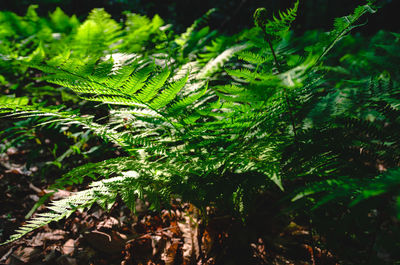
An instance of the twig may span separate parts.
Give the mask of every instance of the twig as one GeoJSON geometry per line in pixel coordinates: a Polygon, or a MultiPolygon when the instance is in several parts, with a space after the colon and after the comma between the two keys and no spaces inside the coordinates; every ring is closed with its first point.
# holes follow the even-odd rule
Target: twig
{"type": "Polygon", "coordinates": [[[13,252],[13,251],[16,247],[17,246],[13,246],[7,251],[8,252],[4,254],[0,260],[1,263],[6,262],[6,261],[8,258],[13,252]]]}
{"type": "Polygon", "coordinates": [[[315,257],[314,252],[315,248],[315,244],[313,236],[312,225],[312,221],[310,217],[309,222],[309,229],[310,241],[311,247],[310,256],[312,264],[312,265],[316,265],[315,257]]]}
{"type": "Polygon", "coordinates": [[[125,242],[128,243],[129,243],[137,239],[143,238],[149,235],[156,234],[163,231],[166,231],[173,228],[177,228],[177,226],[172,226],[168,227],[158,230],[154,232],[150,232],[139,236],[131,239],[125,242]]]}

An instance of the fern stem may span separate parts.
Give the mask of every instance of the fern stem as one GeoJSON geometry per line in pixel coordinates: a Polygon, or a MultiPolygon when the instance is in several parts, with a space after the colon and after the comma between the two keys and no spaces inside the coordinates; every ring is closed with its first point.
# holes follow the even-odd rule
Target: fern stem
{"type": "Polygon", "coordinates": [[[268,43],[273,56],[275,65],[277,69],[278,73],[281,73],[280,65],[278,61],[277,57],[271,42],[268,37],[266,32],[264,28],[263,32],[264,30],[264,37],[267,42],[268,43]]]}
{"type": "MultiPolygon", "coordinates": [[[[288,109],[288,110],[290,117],[292,128],[294,136],[294,142],[298,141],[297,140],[297,134],[293,112],[288,95],[288,93],[286,87],[283,87],[284,93],[285,98],[288,109]]],[[[281,72],[280,65],[273,47],[272,43],[268,37],[268,35],[264,27],[261,27],[261,28],[263,32],[265,41],[268,43],[270,49],[273,56],[275,65],[277,69],[278,74],[282,73],[281,72]]]]}

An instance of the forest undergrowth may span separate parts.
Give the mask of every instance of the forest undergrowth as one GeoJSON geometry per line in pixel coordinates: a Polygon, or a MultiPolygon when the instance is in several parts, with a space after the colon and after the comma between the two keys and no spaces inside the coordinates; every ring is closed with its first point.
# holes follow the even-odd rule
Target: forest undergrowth
{"type": "Polygon", "coordinates": [[[153,17],[126,12],[124,20],[116,21],[103,9],[93,9],[83,22],[58,8],[47,17],[38,17],[35,5],[30,6],[24,17],[4,10],[0,12],[0,151],[1,216],[0,233],[0,262],[6,264],[352,264],[400,264],[400,145],[400,94],[399,89],[400,33],[380,31],[373,36],[362,36],[357,29],[366,25],[369,16],[379,16],[380,1],[366,1],[347,16],[336,18],[329,32],[308,31],[300,36],[290,29],[302,1],[296,1],[290,9],[278,11],[261,8],[254,11],[254,27],[229,36],[208,27],[208,21],[216,10],[210,10],[183,32],[176,32],[157,15],[153,17]]]}

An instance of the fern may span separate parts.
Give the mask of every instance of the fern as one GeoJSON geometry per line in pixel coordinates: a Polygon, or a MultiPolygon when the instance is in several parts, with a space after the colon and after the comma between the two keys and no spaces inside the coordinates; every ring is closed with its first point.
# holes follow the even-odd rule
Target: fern
{"type": "Polygon", "coordinates": [[[104,50],[109,50],[113,44],[117,41],[117,39],[121,33],[120,27],[118,23],[111,19],[111,16],[102,9],[93,9],[88,18],[78,29],[73,42],[73,48],[77,50],[82,57],[83,58],[89,54],[102,54],[104,50]]]}
{"type": "Polygon", "coordinates": [[[353,14],[343,17],[335,19],[334,26],[333,30],[329,32],[329,35],[322,53],[319,57],[316,62],[317,64],[335,45],[339,41],[347,34],[353,29],[359,26],[355,24],[362,16],[368,13],[375,13],[374,7],[370,3],[363,6],[359,6],[355,9],[353,14]]]}
{"type": "Polygon", "coordinates": [[[51,202],[47,208],[51,211],[45,213],[37,214],[34,218],[30,220],[23,226],[16,231],[17,233],[10,237],[10,239],[2,244],[3,245],[16,240],[38,228],[39,228],[53,221],[58,221],[69,216],[77,210],[82,210],[90,207],[95,203],[107,209],[111,207],[115,201],[118,192],[123,193],[125,189],[135,192],[134,188],[131,186],[132,182],[131,178],[135,178],[136,175],[131,171],[130,173],[125,175],[125,177],[117,177],[92,183],[89,189],[82,191],[76,193],[67,198],[51,202]]]}
{"type": "Polygon", "coordinates": [[[286,12],[279,12],[279,16],[277,17],[274,15],[271,20],[265,21],[267,19],[266,16],[265,12],[261,12],[259,15],[256,11],[255,15],[255,19],[259,25],[266,28],[266,32],[268,36],[274,37],[278,37],[282,36],[282,34],[289,30],[291,23],[295,20],[297,13],[299,2],[300,1],[296,1],[293,7],[286,10],[286,12]]]}
{"type": "MultiPolygon", "coordinates": [[[[351,46],[353,42],[347,34],[364,14],[375,11],[371,5],[360,6],[352,15],[337,20],[325,42],[309,44],[317,34],[298,39],[287,32],[296,15],[299,1],[293,7],[269,19],[265,10],[259,10],[255,16],[257,27],[232,37],[216,37],[218,33],[203,25],[210,12],[180,35],[166,31],[160,18],[156,16],[151,19],[130,13],[124,27],[115,22],[104,10],[95,9],[84,23],[65,40],[71,48],[62,51],[38,44],[26,58],[13,55],[25,67],[30,66],[45,73],[37,80],[61,86],[60,91],[69,89],[83,101],[54,108],[47,106],[44,100],[9,96],[0,98],[1,110],[12,117],[32,119],[36,116],[40,125],[67,125],[97,136],[118,146],[125,156],[79,166],[63,176],[51,187],[56,188],[82,183],[88,177],[94,180],[89,189],[52,203],[47,214],[37,215],[9,240],[14,240],[47,223],[67,217],[76,210],[89,208],[95,201],[107,209],[119,195],[132,210],[137,197],[146,199],[156,208],[176,196],[193,203],[204,212],[210,204],[245,222],[250,212],[255,211],[254,202],[265,193],[280,191],[294,202],[286,209],[293,218],[311,218],[318,230],[319,221],[332,217],[332,209],[344,208],[339,219],[354,211],[370,212],[365,202],[390,202],[378,212],[391,210],[394,203],[386,198],[398,196],[399,128],[398,70],[392,66],[398,58],[398,36],[394,35],[383,46],[380,38],[370,47],[361,47],[354,64],[351,56],[332,49],[336,45],[351,46]],[[98,120],[93,110],[86,114],[82,108],[89,102],[99,102],[106,111],[98,120]],[[329,52],[342,63],[333,67],[326,56],[329,52]],[[364,73],[362,69],[375,69],[374,75],[364,73]]],[[[329,232],[319,232],[322,236],[333,237],[329,232]]]]}
{"type": "Polygon", "coordinates": [[[23,108],[24,107],[29,103],[29,99],[26,97],[13,98],[5,96],[1,96],[0,98],[0,102],[1,112],[8,112],[11,110],[17,109],[19,107],[23,108]]]}
{"type": "Polygon", "coordinates": [[[243,44],[243,45],[239,45],[231,47],[227,49],[220,54],[215,58],[210,60],[201,70],[197,75],[196,78],[200,79],[204,79],[210,76],[211,76],[220,69],[221,69],[225,62],[232,58],[235,54],[244,49],[249,45],[243,44]]]}
{"type": "Polygon", "coordinates": [[[196,20],[195,21],[189,28],[187,28],[186,32],[182,34],[179,38],[175,39],[175,41],[181,48],[182,55],[183,57],[189,53],[194,51],[194,47],[201,38],[205,37],[208,33],[208,28],[203,28],[202,31],[197,31],[209,18],[211,14],[212,14],[217,10],[215,9],[210,9],[209,11],[200,18],[196,20]]]}
{"type": "Polygon", "coordinates": [[[166,37],[164,32],[162,28],[164,21],[156,14],[151,20],[147,17],[136,14],[126,13],[127,18],[125,23],[126,35],[122,40],[123,42],[119,45],[117,47],[128,53],[137,52],[142,52],[146,46],[146,53],[147,53],[151,46],[163,46],[162,42],[166,41],[166,37]]]}
{"type": "Polygon", "coordinates": [[[143,87],[145,81],[146,81],[150,74],[153,70],[153,66],[149,66],[151,67],[144,67],[135,72],[134,74],[130,76],[122,86],[123,86],[124,90],[127,94],[133,94],[138,91],[143,87]]]}

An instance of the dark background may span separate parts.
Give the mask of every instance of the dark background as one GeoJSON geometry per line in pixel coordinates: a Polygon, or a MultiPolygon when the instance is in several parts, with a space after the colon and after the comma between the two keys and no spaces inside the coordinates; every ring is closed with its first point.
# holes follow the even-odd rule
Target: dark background
{"type": "MultiPolygon", "coordinates": [[[[212,8],[218,8],[218,12],[213,15],[210,22],[213,27],[227,33],[232,33],[253,25],[252,16],[255,9],[259,7],[265,7],[273,13],[292,6],[295,0],[155,0],[151,1],[147,0],[13,0],[0,0],[0,10],[8,10],[23,15],[30,4],[39,4],[37,12],[44,17],[58,6],[70,15],[75,14],[82,21],[93,8],[102,7],[116,19],[121,19],[125,10],[150,16],[158,14],[168,23],[174,24],[178,30],[182,30],[188,26],[196,19],[212,8]]],[[[294,28],[298,33],[308,29],[328,29],[332,24],[335,17],[347,15],[357,6],[366,2],[361,0],[301,0],[297,19],[294,28]]],[[[386,5],[379,11],[379,15],[370,16],[367,26],[362,27],[361,31],[365,34],[373,34],[380,29],[392,31],[399,31],[400,21],[398,13],[400,9],[400,0],[381,0],[386,5]]]]}

